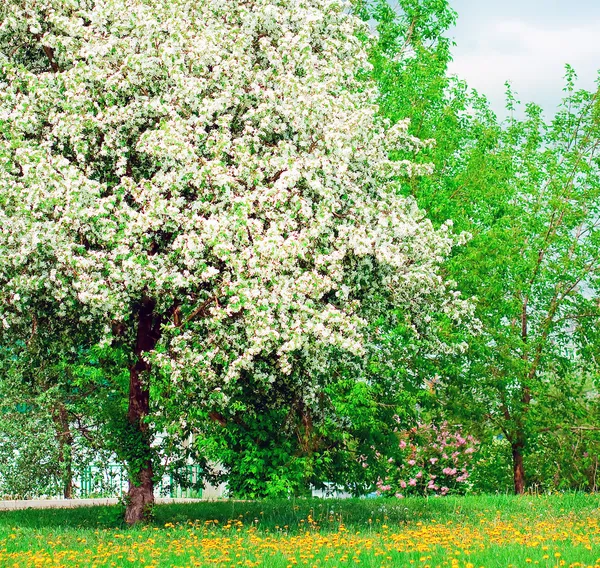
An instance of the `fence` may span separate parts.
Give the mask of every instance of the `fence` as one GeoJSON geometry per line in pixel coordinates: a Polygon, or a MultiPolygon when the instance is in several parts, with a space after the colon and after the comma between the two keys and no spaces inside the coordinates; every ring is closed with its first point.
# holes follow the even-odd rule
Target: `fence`
{"type": "MultiPolygon", "coordinates": [[[[128,476],[124,467],[119,464],[110,464],[102,468],[96,467],[86,467],[79,475],[76,493],[80,498],[107,497],[119,497],[128,490],[128,476]]],[[[171,473],[160,479],[156,485],[156,496],[176,498],[201,498],[203,491],[201,487],[203,479],[201,466],[197,465],[188,465],[175,474],[171,473]]]]}

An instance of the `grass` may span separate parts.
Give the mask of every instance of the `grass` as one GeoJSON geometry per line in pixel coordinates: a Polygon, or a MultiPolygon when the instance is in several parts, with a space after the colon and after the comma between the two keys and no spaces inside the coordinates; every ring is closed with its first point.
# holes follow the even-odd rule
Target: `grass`
{"type": "Polygon", "coordinates": [[[551,567],[564,566],[600,567],[600,496],[566,494],[539,497],[484,496],[480,497],[390,500],[292,500],[257,502],[223,502],[157,506],[152,524],[131,529],[121,526],[119,507],[84,508],[67,510],[0,511],[0,567],[84,566],[113,567],[264,566],[268,568],[362,566],[377,568],[402,566],[463,568],[523,566],[551,567]]]}

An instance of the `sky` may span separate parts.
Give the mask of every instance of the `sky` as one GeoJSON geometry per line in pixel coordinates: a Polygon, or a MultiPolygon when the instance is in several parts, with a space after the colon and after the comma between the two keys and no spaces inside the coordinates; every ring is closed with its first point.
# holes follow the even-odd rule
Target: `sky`
{"type": "Polygon", "coordinates": [[[451,0],[451,5],[459,14],[457,26],[449,32],[456,43],[453,50],[454,58],[449,71],[466,80],[469,85],[487,96],[493,108],[500,116],[504,116],[504,82],[509,80],[522,103],[533,101],[541,105],[547,115],[552,115],[563,95],[564,64],[569,63],[574,67],[579,79],[577,86],[593,90],[600,67],[600,0],[451,0]]]}

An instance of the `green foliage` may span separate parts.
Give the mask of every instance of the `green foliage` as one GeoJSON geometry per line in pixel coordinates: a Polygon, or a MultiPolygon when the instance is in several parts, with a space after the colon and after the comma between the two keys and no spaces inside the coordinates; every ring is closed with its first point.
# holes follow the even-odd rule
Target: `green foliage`
{"type": "Polygon", "coordinates": [[[0,364],[0,397],[2,404],[0,411],[0,493],[12,497],[33,497],[43,495],[73,496],[75,474],[92,464],[102,463],[123,441],[114,446],[105,440],[110,439],[124,413],[123,404],[123,390],[126,386],[123,375],[112,371],[119,367],[99,360],[117,357],[117,350],[101,351],[82,346],[76,350],[63,349],[63,344],[54,340],[47,342],[35,332],[27,344],[17,344],[3,349],[0,364]]]}
{"type": "Polygon", "coordinates": [[[215,477],[227,480],[230,495],[246,498],[303,495],[310,491],[310,487],[323,488],[325,483],[333,483],[358,495],[371,491],[379,474],[385,470],[378,467],[377,455],[392,448],[397,439],[394,431],[398,426],[398,415],[403,425],[411,422],[416,400],[410,392],[388,382],[356,381],[349,370],[339,366],[330,374],[325,387],[314,400],[307,403],[302,393],[288,384],[274,385],[268,390],[251,376],[245,377],[244,389],[223,413],[206,412],[203,421],[199,413],[194,416],[194,423],[206,425],[196,436],[196,454],[206,457],[213,463],[218,463],[222,473],[215,477]],[[374,466],[368,472],[360,464],[366,458],[374,466]]]}
{"type": "Polygon", "coordinates": [[[61,472],[58,456],[58,446],[53,424],[50,416],[35,409],[27,410],[7,407],[10,403],[10,399],[4,399],[3,408],[0,412],[0,496],[20,497],[24,498],[41,495],[55,495],[61,492],[61,472]],[[36,413],[35,417],[27,413],[36,413]]]}
{"type": "Polygon", "coordinates": [[[510,443],[503,436],[493,436],[492,438],[481,444],[473,468],[471,478],[473,492],[479,494],[508,494],[514,492],[513,483],[513,469],[510,443]]]}
{"type": "MultiPolygon", "coordinates": [[[[436,225],[452,219],[456,230],[470,235],[467,245],[457,249],[445,268],[465,297],[475,297],[481,333],[465,338],[470,348],[463,357],[437,358],[433,365],[421,360],[418,368],[423,382],[435,375],[440,411],[451,420],[469,424],[474,434],[483,439],[501,433],[531,472],[529,483],[539,485],[540,476],[555,470],[558,482],[545,482],[553,487],[575,487],[564,465],[551,465],[568,432],[589,433],[595,431],[594,413],[580,411],[597,403],[597,390],[589,388],[598,373],[593,350],[597,349],[600,314],[597,303],[600,271],[598,252],[600,241],[600,181],[598,145],[600,134],[600,109],[598,93],[575,89],[575,72],[567,66],[565,100],[553,120],[545,120],[541,108],[532,103],[525,106],[523,119],[516,118],[520,108],[515,95],[507,85],[507,120],[502,124],[490,110],[485,98],[445,73],[451,47],[444,35],[454,16],[446,2],[404,2],[397,13],[384,1],[362,6],[364,15],[375,18],[379,34],[370,54],[380,91],[381,113],[393,122],[411,118],[411,132],[420,137],[435,137],[436,145],[421,156],[435,165],[434,175],[414,180],[409,189],[436,225]]],[[[582,459],[585,443],[568,445],[582,459]]]]}

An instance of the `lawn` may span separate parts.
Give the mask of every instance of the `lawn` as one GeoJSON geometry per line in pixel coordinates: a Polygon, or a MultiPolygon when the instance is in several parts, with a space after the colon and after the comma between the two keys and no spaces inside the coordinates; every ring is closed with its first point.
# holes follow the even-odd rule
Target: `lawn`
{"type": "Polygon", "coordinates": [[[455,567],[590,566],[600,568],[600,496],[566,494],[538,497],[487,496],[481,497],[390,500],[294,500],[259,502],[224,502],[157,506],[152,525],[127,529],[120,524],[118,507],[88,508],[69,510],[33,510],[0,512],[0,567],[74,566],[121,567],[262,566],[273,568],[301,566],[322,567],[353,566],[378,567],[455,567]]]}

